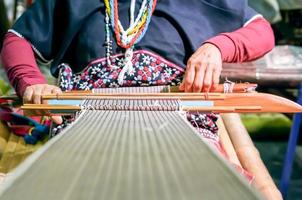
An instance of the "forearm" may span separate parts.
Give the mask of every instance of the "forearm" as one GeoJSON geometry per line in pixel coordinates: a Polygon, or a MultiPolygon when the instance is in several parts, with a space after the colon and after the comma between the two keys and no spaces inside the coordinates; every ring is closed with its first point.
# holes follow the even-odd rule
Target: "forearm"
{"type": "Polygon", "coordinates": [[[19,96],[22,96],[27,86],[38,84],[43,84],[47,83],[47,82],[36,63],[33,51],[31,45],[24,39],[19,37],[12,33],[8,33],[5,37],[1,54],[1,58],[3,66],[7,74],[9,80],[19,96]]]}
{"type": "Polygon", "coordinates": [[[223,62],[242,62],[251,61],[256,59],[262,56],[268,52],[273,48],[275,44],[274,39],[274,35],[271,27],[269,23],[263,18],[258,18],[253,21],[247,25],[233,32],[227,33],[223,33],[205,42],[213,44],[218,47],[221,52],[223,62]]]}

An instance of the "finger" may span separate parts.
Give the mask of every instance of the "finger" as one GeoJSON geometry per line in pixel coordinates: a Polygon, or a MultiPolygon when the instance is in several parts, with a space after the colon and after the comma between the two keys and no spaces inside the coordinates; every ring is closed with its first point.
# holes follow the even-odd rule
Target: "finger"
{"type": "Polygon", "coordinates": [[[26,103],[32,103],[32,101],[33,89],[31,87],[27,87],[23,95],[23,102],[26,103]]]}
{"type": "Polygon", "coordinates": [[[54,123],[58,124],[62,124],[63,122],[63,120],[61,116],[52,116],[51,118],[54,123]]]}
{"type": "Polygon", "coordinates": [[[185,84],[185,92],[192,92],[193,87],[192,86],[194,81],[195,75],[195,70],[194,65],[193,67],[190,63],[187,67],[187,68],[184,80],[185,84]]]}
{"type": "Polygon", "coordinates": [[[182,91],[186,90],[185,89],[185,83],[183,81],[179,86],[179,90],[182,91]]]}
{"type": "Polygon", "coordinates": [[[195,76],[193,86],[193,92],[201,92],[203,85],[203,81],[205,73],[205,68],[204,66],[200,66],[200,67],[195,68],[195,76]]]}
{"type": "Polygon", "coordinates": [[[48,86],[43,87],[41,94],[44,95],[45,93],[45,95],[53,93],[52,92],[53,88],[51,86],[47,85],[48,86]]]}
{"type": "Polygon", "coordinates": [[[218,90],[217,89],[219,88],[219,85],[214,83],[212,83],[210,90],[210,92],[214,92],[218,90]]]}
{"type": "Polygon", "coordinates": [[[41,99],[43,104],[48,104],[48,101],[47,100],[43,100],[43,95],[51,94],[52,92],[52,87],[48,85],[46,85],[42,90],[41,95],[41,99]]]}
{"type": "Polygon", "coordinates": [[[54,94],[61,94],[62,92],[60,88],[55,86],[53,86],[52,89],[51,93],[54,94]]]}
{"type": "Polygon", "coordinates": [[[38,86],[34,88],[33,97],[33,103],[36,104],[41,104],[41,97],[43,89],[43,86],[38,86]]]}
{"type": "Polygon", "coordinates": [[[202,91],[205,92],[209,92],[210,88],[212,84],[213,70],[213,65],[209,64],[208,65],[206,68],[206,71],[204,76],[203,83],[202,91]]]}
{"type": "Polygon", "coordinates": [[[217,90],[215,89],[218,88],[219,83],[220,79],[221,70],[216,68],[215,67],[213,74],[211,91],[217,90]]]}

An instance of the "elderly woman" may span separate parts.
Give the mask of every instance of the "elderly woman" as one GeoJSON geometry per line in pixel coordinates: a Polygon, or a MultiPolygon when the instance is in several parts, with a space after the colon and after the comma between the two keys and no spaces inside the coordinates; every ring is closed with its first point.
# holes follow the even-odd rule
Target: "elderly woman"
{"type": "MultiPolygon", "coordinates": [[[[260,15],[248,6],[246,0],[136,0],[103,0],[37,0],[20,18],[8,32],[5,39],[2,52],[2,60],[9,79],[19,96],[23,97],[24,102],[41,103],[41,95],[76,89],[85,90],[94,88],[136,86],[167,85],[179,85],[180,90],[187,92],[208,92],[215,89],[218,84],[223,62],[240,62],[253,60],[262,56],[274,47],[274,37],[269,23],[260,15]],[[59,78],[60,83],[59,87],[47,84],[46,80],[40,71],[36,63],[36,58],[42,62],[51,64],[50,70],[52,75],[59,78]]],[[[194,124],[199,127],[200,134],[217,147],[221,148],[217,131],[216,121],[217,117],[211,114],[190,113],[187,118],[194,124]]],[[[272,196],[280,196],[273,183],[270,192],[277,194],[272,196]]]]}

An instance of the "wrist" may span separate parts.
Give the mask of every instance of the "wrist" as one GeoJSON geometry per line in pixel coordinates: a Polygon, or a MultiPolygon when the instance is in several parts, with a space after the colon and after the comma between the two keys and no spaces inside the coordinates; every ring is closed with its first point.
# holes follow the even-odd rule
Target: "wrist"
{"type": "Polygon", "coordinates": [[[38,84],[47,84],[47,82],[45,78],[44,77],[42,78],[37,79],[35,78],[26,78],[20,79],[17,83],[15,87],[16,92],[18,96],[23,97],[23,95],[27,87],[38,84]]]}
{"type": "Polygon", "coordinates": [[[208,42],[206,42],[202,45],[210,49],[216,53],[220,55],[221,59],[222,60],[223,60],[222,53],[219,47],[219,46],[216,45],[216,44],[208,42]]]}
{"type": "Polygon", "coordinates": [[[211,44],[216,47],[220,51],[221,55],[221,58],[223,62],[232,62],[234,58],[235,49],[235,45],[233,41],[226,35],[221,34],[212,38],[211,38],[204,43],[211,44]]]}

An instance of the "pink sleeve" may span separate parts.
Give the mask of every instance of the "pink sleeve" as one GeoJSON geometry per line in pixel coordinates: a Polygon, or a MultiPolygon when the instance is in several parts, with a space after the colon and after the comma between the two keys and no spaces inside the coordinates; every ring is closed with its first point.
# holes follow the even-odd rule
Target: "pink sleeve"
{"type": "Polygon", "coordinates": [[[36,63],[33,51],[31,46],[29,42],[24,39],[19,37],[12,33],[7,33],[5,37],[1,54],[2,63],[7,75],[10,82],[15,89],[18,95],[22,96],[27,86],[38,84],[43,84],[47,83],[47,82],[36,63]]]}
{"type": "Polygon", "coordinates": [[[268,21],[261,17],[254,20],[247,25],[233,32],[227,33],[223,33],[206,41],[206,43],[211,43],[218,47],[221,52],[223,62],[240,62],[251,61],[256,59],[262,56],[268,52],[273,48],[275,44],[274,39],[274,35],[271,27],[268,21]]]}

